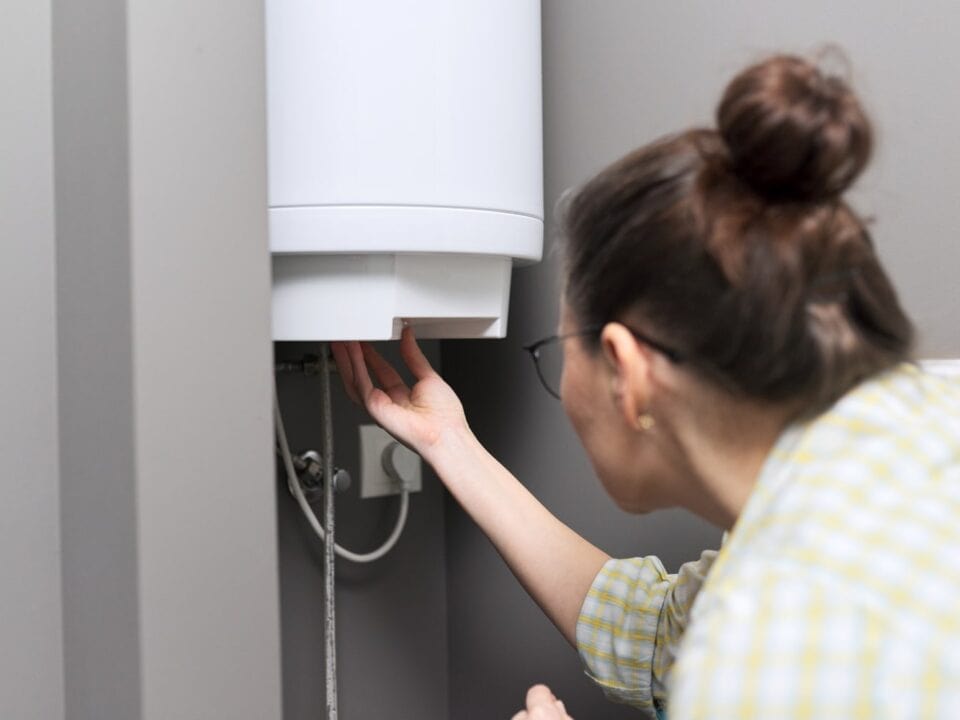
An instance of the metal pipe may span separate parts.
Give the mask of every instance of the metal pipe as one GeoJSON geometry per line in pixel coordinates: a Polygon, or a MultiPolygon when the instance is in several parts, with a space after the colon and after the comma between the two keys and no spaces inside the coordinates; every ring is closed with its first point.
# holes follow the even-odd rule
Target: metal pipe
{"type": "Polygon", "coordinates": [[[324,526],[326,533],[324,549],[325,633],[326,680],[326,692],[327,720],[337,720],[336,624],[335,619],[335,558],[333,457],[334,457],[332,402],[330,383],[330,361],[328,345],[323,342],[320,349],[320,365],[323,436],[322,453],[324,485],[324,526]]]}
{"type": "MultiPolygon", "coordinates": [[[[315,355],[308,354],[303,356],[300,360],[293,360],[279,361],[275,362],[274,369],[275,373],[282,374],[303,374],[307,376],[319,375],[322,371],[322,364],[320,358],[315,355]]],[[[336,366],[328,366],[328,372],[336,372],[336,366]]]]}

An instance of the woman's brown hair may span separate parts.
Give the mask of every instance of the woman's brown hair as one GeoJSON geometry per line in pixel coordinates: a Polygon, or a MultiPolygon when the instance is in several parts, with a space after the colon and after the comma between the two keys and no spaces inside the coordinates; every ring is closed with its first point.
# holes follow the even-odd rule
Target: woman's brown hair
{"type": "Polygon", "coordinates": [[[867,227],[841,196],[868,163],[872,145],[872,129],[856,97],[843,80],[825,75],[813,63],[794,56],[776,56],[742,71],[728,86],[717,110],[717,129],[695,129],[657,141],[628,155],[593,178],[568,202],[564,218],[566,245],[566,300],[578,321],[588,327],[618,319],[676,349],[695,371],[732,392],[764,401],[795,403],[806,416],[821,411],[862,380],[908,358],[914,332],[876,255],[867,227]]]}

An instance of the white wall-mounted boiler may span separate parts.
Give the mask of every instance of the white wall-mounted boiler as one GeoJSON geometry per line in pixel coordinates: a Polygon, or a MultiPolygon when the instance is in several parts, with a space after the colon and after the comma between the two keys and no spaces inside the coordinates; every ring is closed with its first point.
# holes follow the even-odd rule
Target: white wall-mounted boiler
{"type": "Polygon", "coordinates": [[[385,339],[398,337],[404,320],[416,326],[419,337],[504,337],[512,265],[540,260],[543,234],[540,11],[537,0],[267,0],[270,243],[273,256],[273,332],[275,340],[385,339]]]}

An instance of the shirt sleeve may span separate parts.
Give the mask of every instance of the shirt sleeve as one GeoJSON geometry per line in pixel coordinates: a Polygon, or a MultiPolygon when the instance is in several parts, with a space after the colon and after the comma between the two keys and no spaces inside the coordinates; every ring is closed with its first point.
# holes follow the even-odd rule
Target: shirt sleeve
{"type": "Polygon", "coordinates": [[[657,557],[612,559],[605,564],[595,579],[584,601],[578,620],[576,631],[578,650],[587,674],[611,700],[629,705],[646,712],[647,717],[656,717],[657,710],[665,704],[666,686],[678,647],[684,633],[692,604],[716,555],[716,551],[705,551],[699,560],[684,564],[677,575],[668,574],[657,557]]]}

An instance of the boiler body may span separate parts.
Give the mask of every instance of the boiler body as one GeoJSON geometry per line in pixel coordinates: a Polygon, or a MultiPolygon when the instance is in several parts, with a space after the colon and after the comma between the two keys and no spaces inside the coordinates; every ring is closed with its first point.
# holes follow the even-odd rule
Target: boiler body
{"type": "Polygon", "coordinates": [[[267,22],[270,237],[274,274],[273,331],[276,340],[384,339],[397,337],[404,321],[414,325],[421,337],[502,337],[505,333],[512,264],[536,261],[541,255],[543,238],[540,5],[530,0],[267,0],[267,22]]]}

